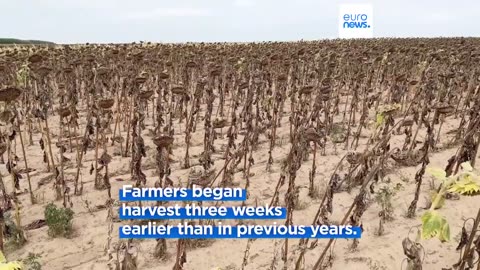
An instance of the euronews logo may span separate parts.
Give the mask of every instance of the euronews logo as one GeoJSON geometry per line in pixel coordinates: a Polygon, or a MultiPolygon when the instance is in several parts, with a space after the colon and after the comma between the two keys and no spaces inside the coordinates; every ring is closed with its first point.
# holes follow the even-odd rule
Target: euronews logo
{"type": "Polygon", "coordinates": [[[373,9],[371,4],[341,4],[339,10],[339,18],[338,22],[339,32],[339,38],[373,38],[373,9]]]}
{"type": "Polygon", "coordinates": [[[371,26],[368,22],[368,15],[366,14],[344,14],[343,19],[344,19],[343,28],[370,28],[371,26]]]}

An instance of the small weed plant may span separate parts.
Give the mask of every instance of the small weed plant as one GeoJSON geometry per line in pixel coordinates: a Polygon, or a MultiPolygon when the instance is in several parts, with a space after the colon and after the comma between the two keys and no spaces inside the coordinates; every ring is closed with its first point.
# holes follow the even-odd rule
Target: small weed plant
{"type": "Polygon", "coordinates": [[[72,222],[74,213],[71,209],[67,208],[58,208],[54,203],[49,203],[46,207],[44,212],[45,216],[45,219],[49,229],[48,230],[49,235],[53,237],[67,237],[71,234],[72,230],[72,222]]]}

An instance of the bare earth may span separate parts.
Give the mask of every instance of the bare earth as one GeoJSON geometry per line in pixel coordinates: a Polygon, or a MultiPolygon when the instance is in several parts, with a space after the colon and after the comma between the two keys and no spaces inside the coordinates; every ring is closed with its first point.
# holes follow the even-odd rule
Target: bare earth
{"type": "MultiPolygon", "coordinates": [[[[331,257],[332,269],[400,269],[405,258],[402,247],[402,240],[408,235],[411,228],[420,225],[420,217],[427,203],[425,198],[430,195],[432,178],[425,175],[415,220],[404,217],[415,192],[415,173],[421,167],[401,167],[390,158],[388,164],[389,172],[376,188],[383,186],[396,187],[397,191],[393,200],[395,219],[385,224],[384,235],[377,236],[380,206],[374,202],[374,194],[370,194],[371,203],[362,217],[364,232],[356,250],[350,250],[352,240],[335,240],[331,257]]],[[[94,159],[94,150],[90,149],[84,159],[81,179],[84,184],[83,196],[72,196],[73,209],[75,213],[73,225],[75,232],[71,239],[48,237],[46,226],[38,229],[27,231],[28,243],[17,250],[7,251],[8,260],[24,258],[30,252],[41,253],[42,269],[52,270],[65,269],[108,269],[105,248],[108,228],[106,208],[97,209],[107,201],[107,191],[94,189],[94,175],[89,175],[90,165],[94,159]]],[[[458,260],[459,254],[455,251],[464,219],[475,216],[480,204],[478,197],[461,196],[460,200],[447,200],[448,206],[439,210],[450,222],[452,241],[443,244],[437,239],[421,240],[425,250],[424,269],[437,270],[450,267],[458,260]]],[[[268,139],[261,135],[259,147],[254,153],[255,162],[251,169],[251,184],[248,205],[264,205],[270,202],[280,175],[282,160],[287,156],[290,146],[288,142],[289,128],[287,112],[282,119],[282,125],[278,131],[278,143],[274,150],[274,163],[270,172],[266,171],[268,155],[268,139]]],[[[329,140],[324,157],[318,150],[316,159],[317,169],[315,181],[319,187],[320,199],[312,199],[307,195],[312,153],[297,173],[297,185],[306,187],[300,190],[300,208],[294,212],[293,220],[295,224],[311,225],[327,183],[337,164],[347,152],[343,143],[334,146],[329,140]]],[[[233,269],[241,269],[247,239],[229,240],[219,239],[200,247],[188,250],[185,270],[233,269]]],[[[47,173],[39,143],[40,135],[38,131],[34,137],[34,144],[26,148],[29,165],[36,170],[30,174],[39,203],[31,206],[28,191],[19,196],[23,207],[21,213],[22,225],[42,218],[45,205],[55,199],[52,173],[47,173]]],[[[252,242],[246,270],[283,269],[282,251],[284,240],[269,240],[259,239],[252,242]]],[[[177,240],[167,240],[169,257],[166,261],[159,261],[152,256],[156,240],[133,241],[138,245],[140,270],[171,270],[175,261],[177,240]]],[[[121,158],[118,146],[109,146],[108,152],[114,157],[109,167],[114,198],[118,198],[118,191],[125,183],[131,183],[129,165],[132,158],[121,158]]],[[[176,186],[185,186],[190,170],[181,168],[184,156],[184,123],[179,124],[177,119],[175,125],[175,141],[173,147],[172,179],[176,186]]],[[[443,147],[452,136],[446,133],[458,127],[458,119],[450,117],[443,126],[439,149],[430,156],[430,166],[444,168],[458,146],[443,147]]],[[[143,161],[143,170],[147,177],[147,185],[152,186],[157,176],[155,169],[155,149],[149,129],[153,128],[150,114],[143,137],[147,146],[147,156],[143,161]]],[[[340,222],[358,192],[358,187],[349,192],[344,191],[334,195],[332,222],[340,222]]],[[[198,164],[198,155],[203,151],[203,126],[199,124],[197,131],[193,134],[190,151],[191,164],[198,164]]],[[[328,240],[319,240],[316,247],[306,252],[304,270],[312,268],[328,240]]],[[[65,175],[70,187],[76,170],[75,151],[68,150],[66,156],[72,160],[67,165],[65,175]]],[[[287,269],[293,269],[298,255],[298,239],[289,240],[290,255],[287,269]]],[[[55,143],[58,137],[58,116],[48,118],[55,143]]],[[[217,172],[224,166],[222,151],[213,155],[217,172]]],[[[364,130],[357,152],[364,151],[370,132],[364,130]]],[[[228,142],[223,128],[223,138],[216,139],[215,144],[218,151],[228,142]]],[[[392,136],[392,147],[401,147],[404,135],[392,136]]],[[[245,181],[242,172],[236,172],[234,182],[243,188],[245,181]]],[[[118,242],[118,227],[128,221],[115,222],[113,241],[118,242]]],[[[6,168],[1,166],[7,188],[12,186],[6,168]]],[[[279,199],[282,205],[288,185],[283,185],[279,199]]],[[[17,139],[17,152],[20,159],[19,166],[23,167],[20,145],[17,139]]],[[[425,135],[421,132],[417,138],[422,144],[425,135]]],[[[256,220],[260,224],[270,224],[274,221],[256,220]]],[[[22,190],[28,188],[25,179],[21,183],[22,190]]],[[[335,122],[342,122],[342,116],[338,115],[335,122]]],[[[84,117],[80,123],[80,128],[85,126],[84,117]]],[[[237,224],[232,219],[223,223],[237,224]]],[[[124,126],[121,134],[126,135],[124,126]]],[[[345,173],[349,168],[342,168],[345,173]]],[[[412,228],[411,237],[415,234],[412,228]]],[[[178,223],[172,220],[170,224],[178,223]]],[[[63,202],[57,201],[58,206],[63,202]]]]}

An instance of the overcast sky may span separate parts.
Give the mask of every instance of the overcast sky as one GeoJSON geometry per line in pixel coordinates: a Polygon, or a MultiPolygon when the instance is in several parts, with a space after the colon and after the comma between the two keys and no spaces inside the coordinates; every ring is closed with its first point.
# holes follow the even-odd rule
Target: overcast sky
{"type": "Polygon", "coordinates": [[[342,3],[372,3],[374,11],[374,37],[383,37],[480,36],[480,0],[474,0],[299,0],[65,0],[0,0],[0,37],[11,37],[25,39],[39,39],[62,43],[99,43],[145,41],[160,42],[211,41],[269,41],[310,40],[326,38],[334,38],[338,36],[338,5],[342,3]]]}

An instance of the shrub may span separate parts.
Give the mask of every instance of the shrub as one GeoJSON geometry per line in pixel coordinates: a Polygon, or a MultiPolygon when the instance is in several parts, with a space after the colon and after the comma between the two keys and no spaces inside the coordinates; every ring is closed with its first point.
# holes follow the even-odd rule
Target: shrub
{"type": "Polygon", "coordinates": [[[19,228],[12,218],[10,213],[6,213],[4,219],[4,236],[9,241],[7,242],[13,249],[19,248],[25,244],[27,240],[26,240],[23,229],[19,228]]]}
{"type": "Polygon", "coordinates": [[[68,208],[58,208],[54,203],[49,203],[46,207],[44,213],[46,222],[48,226],[48,232],[50,236],[55,237],[60,236],[65,237],[69,236],[72,231],[72,221],[74,212],[68,208]]]}

